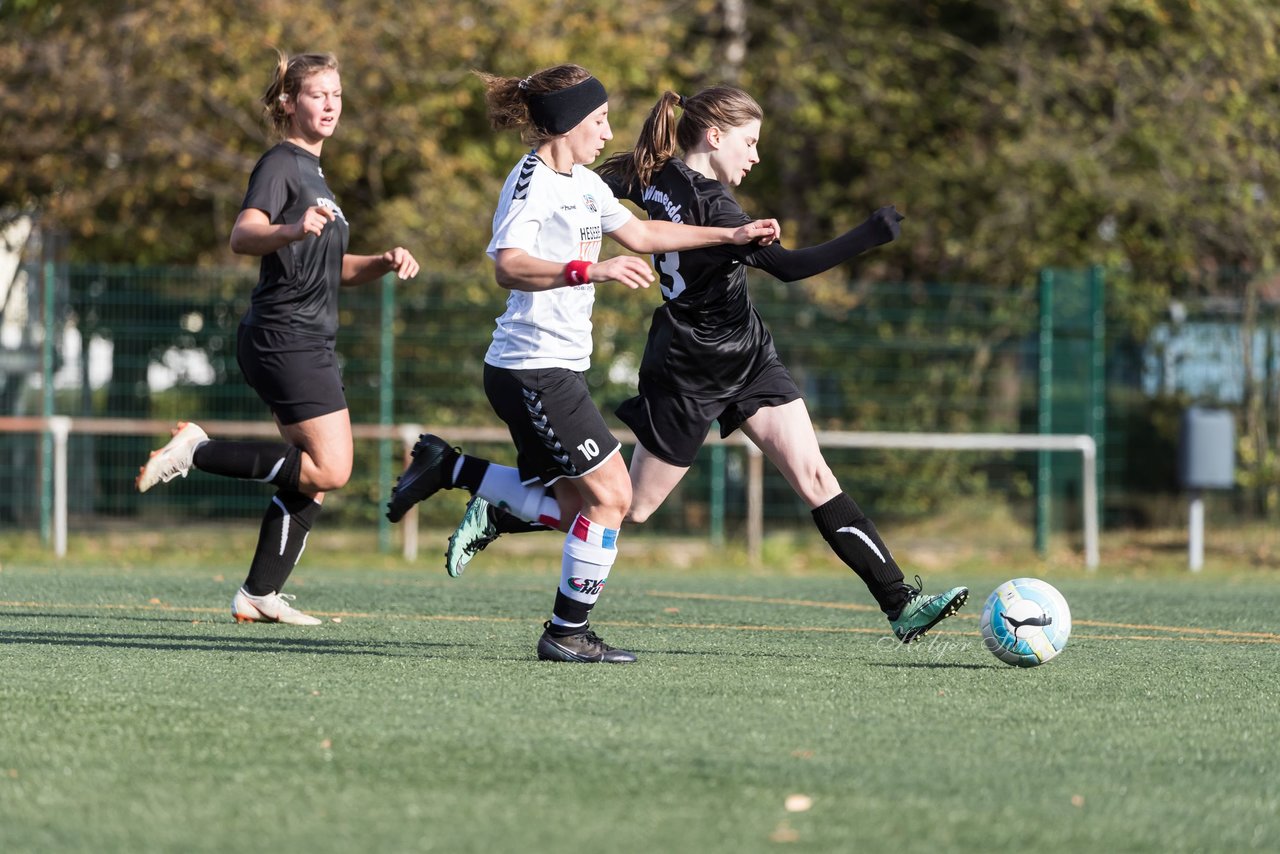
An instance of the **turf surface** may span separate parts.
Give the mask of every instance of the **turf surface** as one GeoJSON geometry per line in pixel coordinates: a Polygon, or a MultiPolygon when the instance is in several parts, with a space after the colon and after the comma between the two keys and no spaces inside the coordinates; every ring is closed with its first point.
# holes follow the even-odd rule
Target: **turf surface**
{"type": "Polygon", "coordinates": [[[471,572],[455,582],[441,573],[335,570],[313,554],[293,589],[301,608],[328,620],[317,628],[233,624],[227,611],[235,581],[195,570],[6,567],[0,574],[0,850],[113,852],[226,850],[479,852],[552,850],[696,852],[805,851],[1167,851],[1280,850],[1280,717],[1277,713],[1280,583],[1272,576],[1049,577],[1071,603],[1076,626],[1066,652],[1046,666],[1024,671],[1001,664],[980,644],[976,621],[986,594],[1003,578],[933,576],[930,588],[969,582],[974,593],[965,610],[912,648],[892,641],[866,593],[844,574],[774,579],[733,573],[617,572],[599,610],[597,627],[606,639],[640,654],[634,666],[540,664],[533,650],[555,583],[546,571],[471,572]]]}

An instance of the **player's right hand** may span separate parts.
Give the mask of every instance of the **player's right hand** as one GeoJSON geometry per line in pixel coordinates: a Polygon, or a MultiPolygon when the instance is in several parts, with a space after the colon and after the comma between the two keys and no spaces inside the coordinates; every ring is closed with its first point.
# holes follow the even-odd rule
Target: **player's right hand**
{"type": "Polygon", "coordinates": [[[649,264],[639,257],[628,255],[620,255],[591,265],[588,271],[589,278],[593,282],[616,281],[632,289],[647,288],[654,280],[655,276],[649,264]]]}
{"type": "Polygon", "coordinates": [[[332,210],[321,206],[312,206],[306,210],[301,220],[296,224],[297,232],[296,240],[302,240],[309,236],[320,236],[328,222],[335,220],[335,215],[332,210]]]}
{"type": "Polygon", "coordinates": [[[737,245],[743,245],[756,241],[762,246],[767,246],[776,241],[780,240],[781,234],[781,227],[776,219],[755,220],[740,227],[733,234],[732,242],[737,245]]]}

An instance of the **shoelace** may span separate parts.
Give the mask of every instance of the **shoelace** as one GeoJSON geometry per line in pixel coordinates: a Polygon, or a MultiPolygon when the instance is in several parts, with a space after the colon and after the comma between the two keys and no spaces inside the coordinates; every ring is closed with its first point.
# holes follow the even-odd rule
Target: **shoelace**
{"type": "Polygon", "coordinates": [[[469,555],[474,555],[486,548],[490,544],[498,538],[498,533],[491,536],[482,536],[464,546],[464,552],[469,555]]]}
{"type": "Polygon", "coordinates": [[[277,597],[282,601],[282,609],[290,611],[297,611],[288,603],[297,599],[296,596],[291,594],[276,593],[277,597]]]}
{"type": "Polygon", "coordinates": [[[178,462],[174,462],[163,469],[158,473],[158,477],[162,482],[167,483],[184,474],[185,468],[178,462]]]}
{"type": "MultiPolygon", "coordinates": [[[[466,555],[473,556],[484,549],[500,536],[501,532],[497,530],[493,518],[493,512],[491,508],[486,511],[487,516],[484,531],[492,530],[494,533],[482,533],[470,542],[465,544],[463,550],[466,555]]],[[[461,449],[455,449],[460,453],[461,449]]]]}
{"type": "Polygon", "coordinates": [[[905,604],[910,602],[923,594],[923,583],[921,578],[918,574],[914,576],[915,586],[904,583],[909,592],[908,597],[905,604]]]}
{"type": "Polygon", "coordinates": [[[184,465],[184,461],[178,453],[165,454],[164,465],[158,473],[158,475],[165,483],[176,477],[182,475],[191,465],[188,463],[184,465]]]}
{"type": "Polygon", "coordinates": [[[588,629],[584,634],[584,640],[591,645],[600,648],[602,652],[614,649],[608,645],[597,635],[592,630],[588,629]]]}
{"type": "MultiPolygon", "coordinates": [[[[586,628],[580,635],[574,634],[569,637],[581,637],[586,644],[599,648],[601,652],[605,652],[615,649],[603,641],[592,629],[586,628]]],[[[552,625],[550,621],[546,621],[543,627],[549,631],[552,625]]]]}

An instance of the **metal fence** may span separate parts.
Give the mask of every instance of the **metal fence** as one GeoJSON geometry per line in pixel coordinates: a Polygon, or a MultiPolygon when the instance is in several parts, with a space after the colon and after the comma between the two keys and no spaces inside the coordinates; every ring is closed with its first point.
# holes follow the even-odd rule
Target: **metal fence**
{"type": "MultiPolygon", "coordinates": [[[[1191,320],[1140,340],[1109,313],[1100,270],[1058,271],[1019,287],[849,282],[832,277],[792,285],[753,277],[752,295],[804,395],[816,425],[825,430],[966,433],[1085,433],[1097,439],[1102,490],[1109,516],[1126,518],[1126,506],[1146,491],[1173,490],[1174,436],[1150,434],[1162,413],[1194,396],[1192,364],[1238,364],[1239,336],[1208,343],[1187,334],[1191,320]],[[1194,359],[1169,360],[1176,348],[1191,349],[1194,359]],[[1164,444],[1168,460],[1152,460],[1164,444]],[[1134,454],[1138,442],[1152,453],[1134,454]]],[[[255,279],[251,271],[47,265],[25,268],[25,315],[10,292],[0,333],[0,415],[91,418],[269,421],[269,414],[241,379],[234,357],[235,331],[255,279]]],[[[343,292],[338,346],[353,422],[368,425],[500,426],[482,393],[482,357],[506,294],[486,277],[422,276],[408,284],[390,280],[343,292]]],[[[1081,496],[1078,467],[1031,451],[989,450],[942,453],[901,449],[828,448],[828,459],[843,486],[881,519],[920,516],[974,496],[1007,503],[1039,531],[1078,526],[1081,496]]],[[[133,492],[133,474],[162,435],[72,435],[69,446],[70,512],[85,523],[129,517],[159,524],[185,516],[258,519],[265,497],[261,486],[199,475],[164,486],[163,498],[133,492]]],[[[648,525],[673,532],[732,534],[745,515],[748,459],[738,447],[707,448],[685,482],[648,525]]],[[[612,420],[612,408],[632,393],[656,292],[633,292],[606,284],[597,288],[596,350],[589,376],[595,398],[612,420]]],[[[49,436],[0,433],[0,528],[30,528],[47,518],[49,436]]],[[[353,482],[326,504],[326,513],[354,525],[378,520],[387,477],[399,471],[401,447],[385,439],[358,439],[353,482]]],[[[767,466],[762,502],[770,527],[808,524],[808,510],[767,466]]],[[[1254,368],[1278,377],[1274,324],[1254,368]]],[[[504,463],[513,459],[507,444],[493,440],[475,449],[504,463]]],[[[459,508],[427,505],[428,521],[448,524],[459,508]]]]}
{"type": "MultiPolygon", "coordinates": [[[[941,452],[976,451],[988,452],[1035,451],[1042,455],[1067,453],[1075,457],[1084,491],[1081,507],[1082,543],[1086,566],[1093,570],[1099,563],[1099,506],[1096,493],[1097,447],[1091,436],[986,433],[884,432],[817,431],[817,438],[822,448],[895,449],[941,452]]],[[[47,464],[42,466],[41,499],[41,530],[58,558],[67,554],[70,499],[69,448],[72,436],[145,436],[163,432],[168,424],[150,420],[56,416],[35,418],[0,416],[0,433],[40,435],[45,441],[41,453],[47,464]]],[[[763,454],[740,432],[724,439],[712,433],[707,441],[711,455],[722,459],[726,446],[740,448],[748,460],[745,478],[745,544],[748,557],[755,565],[761,562],[765,522],[763,454]]],[[[403,447],[402,460],[406,464],[423,425],[354,425],[353,438],[378,441],[383,461],[388,447],[397,442],[403,447]]],[[[210,434],[224,438],[269,437],[275,433],[272,423],[203,421],[210,434]]],[[[714,467],[709,530],[713,544],[724,545],[724,465],[714,467]]],[[[447,432],[470,447],[485,443],[506,444],[506,434],[502,428],[450,427],[447,432]]],[[[401,524],[401,548],[406,560],[416,559],[419,545],[418,526],[420,507],[412,508],[401,524]]],[[[389,550],[392,528],[385,518],[378,518],[380,548],[389,550]]],[[[390,485],[390,471],[380,465],[376,494],[387,495],[390,485]]],[[[618,431],[623,447],[634,447],[636,438],[627,431],[618,431]]]]}

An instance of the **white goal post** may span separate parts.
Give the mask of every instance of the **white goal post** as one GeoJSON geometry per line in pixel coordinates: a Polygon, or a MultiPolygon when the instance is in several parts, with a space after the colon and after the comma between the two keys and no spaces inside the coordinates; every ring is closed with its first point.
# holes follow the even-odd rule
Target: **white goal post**
{"type": "Polygon", "coordinates": [[[1083,434],[930,433],[898,432],[858,432],[818,431],[819,445],[825,447],[930,450],[1013,451],[1079,452],[1081,458],[1082,500],[1082,524],[1086,565],[1091,571],[1099,565],[1099,513],[1097,489],[1097,447],[1093,437],[1083,434]]]}
{"type": "MultiPolygon", "coordinates": [[[[1096,484],[1097,446],[1089,435],[816,431],[822,448],[839,448],[980,451],[1039,451],[1080,453],[1081,459],[1083,531],[1086,567],[1094,570],[1099,564],[1099,516],[1096,484]]],[[[171,423],[145,419],[8,417],[0,416],[0,432],[48,434],[53,440],[52,539],[56,556],[66,555],[67,507],[68,438],[73,432],[100,435],[164,435],[171,423]]],[[[763,494],[763,456],[757,447],[739,431],[724,441],[713,431],[706,443],[743,447],[747,453],[747,544],[749,559],[758,563],[762,552],[764,511],[763,494]]],[[[453,427],[442,430],[415,424],[382,425],[352,424],[355,438],[396,440],[402,443],[405,464],[410,458],[410,451],[420,432],[445,432],[453,441],[509,443],[506,428],[453,427]]],[[[274,423],[210,421],[201,423],[214,435],[268,437],[279,436],[274,423]]],[[[415,559],[418,549],[417,514],[412,510],[403,527],[403,554],[408,559],[415,559]]],[[[616,434],[624,444],[635,444],[635,437],[625,430],[616,434]]]]}

